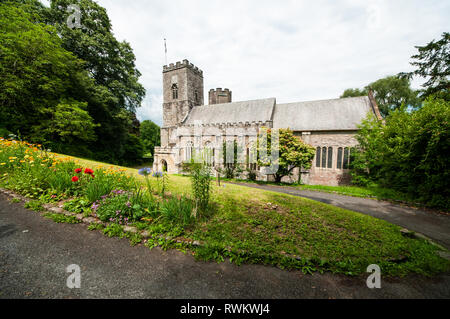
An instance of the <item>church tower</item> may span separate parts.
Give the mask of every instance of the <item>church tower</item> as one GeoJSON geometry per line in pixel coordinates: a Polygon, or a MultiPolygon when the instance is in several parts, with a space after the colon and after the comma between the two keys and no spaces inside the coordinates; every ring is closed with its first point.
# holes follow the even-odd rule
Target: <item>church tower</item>
{"type": "Polygon", "coordinates": [[[186,59],[181,62],[172,63],[168,66],[164,64],[163,71],[163,126],[161,129],[161,146],[165,147],[170,146],[171,142],[169,137],[173,129],[183,121],[193,107],[204,104],[204,99],[203,72],[186,59]]]}
{"type": "Polygon", "coordinates": [[[203,72],[187,60],[183,60],[182,62],[172,63],[168,66],[163,66],[163,127],[170,127],[175,126],[181,123],[192,108],[192,107],[204,104],[203,85],[203,72]]]}

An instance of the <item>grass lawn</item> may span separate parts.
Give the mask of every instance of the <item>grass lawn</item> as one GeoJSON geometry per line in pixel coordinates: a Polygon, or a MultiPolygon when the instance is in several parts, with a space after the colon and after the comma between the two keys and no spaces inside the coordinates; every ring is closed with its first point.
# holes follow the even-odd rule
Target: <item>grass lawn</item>
{"type": "MultiPolygon", "coordinates": [[[[191,248],[196,258],[203,260],[214,260],[220,262],[226,259],[238,263],[259,263],[275,265],[281,267],[301,269],[306,273],[317,271],[329,271],[353,275],[364,273],[368,265],[377,264],[381,267],[383,274],[402,275],[412,272],[428,275],[449,270],[449,262],[438,256],[436,252],[438,248],[424,240],[405,237],[400,233],[400,227],[369,216],[303,198],[225,183],[220,188],[214,183],[212,199],[214,203],[210,214],[189,227],[182,229],[156,223],[149,225],[138,223],[138,227],[144,227],[153,234],[170,235],[176,238],[192,239],[205,244],[201,247],[191,248]]],[[[190,178],[178,175],[170,175],[168,189],[173,194],[190,194],[190,178]]],[[[88,160],[72,158],[81,165],[96,168],[104,167],[119,168],[143,180],[137,173],[136,169],[115,166],[88,160]]],[[[155,188],[157,182],[155,178],[149,178],[155,188]]]]}

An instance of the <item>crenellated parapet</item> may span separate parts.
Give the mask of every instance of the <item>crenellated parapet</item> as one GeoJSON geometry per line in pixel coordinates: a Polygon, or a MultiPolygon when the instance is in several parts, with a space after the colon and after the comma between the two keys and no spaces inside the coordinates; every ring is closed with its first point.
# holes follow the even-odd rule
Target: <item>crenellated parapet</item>
{"type": "Polygon", "coordinates": [[[209,92],[209,105],[217,104],[230,103],[232,102],[232,91],[231,91],[227,88],[223,89],[221,88],[218,88],[214,89],[210,89],[209,92]]]}
{"type": "Polygon", "coordinates": [[[195,73],[203,77],[203,71],[198,68],[198,67],[191,63],[186,59],[182,60],[184,61],[179,61],[175,63],[171,63],[168,65],[164,65],[163,68],[163,73],[168,72],[179,69],[184,68],[188,68],[192,70],[195,73]]]}

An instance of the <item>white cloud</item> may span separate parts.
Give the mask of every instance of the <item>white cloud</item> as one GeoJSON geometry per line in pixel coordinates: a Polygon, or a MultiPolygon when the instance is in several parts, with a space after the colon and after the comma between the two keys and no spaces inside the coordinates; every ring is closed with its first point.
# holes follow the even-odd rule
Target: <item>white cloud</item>
{"type": "MultiPolygon", "coordinates": [[[[136,56],[136,64],[142,75],[141,81],[147,90],[147,100],[137,112],[140,119],[150,119],[162,124],[162,67],[165,62],[163,38],[167,38],[169,64],[186,58],[204,71],[205,95],[210,88],[227,87],[233,91],[233,101],[270,97],[276,97],[278,102],[290,102],[317,99],[336,98],[348,87],[362,87],[382,77],[404,71],[412,70],[409,57],[416,52],[414,45],[422,45],[439,38],[444,31],[449,31],[450,11],[450,1],[399,0],[395,1],[382,0],[300,1],[239,0],[223,1],[189,1],[99,0],[98,3],[107,9],[116,38],[130,42],[136,56]]],[[[422,81],[414,80],[413,86],[418,87],[422,81]]]]}

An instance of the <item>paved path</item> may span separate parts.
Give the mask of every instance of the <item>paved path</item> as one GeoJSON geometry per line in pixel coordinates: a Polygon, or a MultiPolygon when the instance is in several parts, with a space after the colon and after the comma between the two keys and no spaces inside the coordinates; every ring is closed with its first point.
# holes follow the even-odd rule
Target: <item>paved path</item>
{"type": "Polygon", "coordinates": [[[298,271],[287,271],[273,267],[258,265],[247,265],[237,266],[227,262],[219,264],[212,262],[196,262],[193,257],[174,250],[165,252],[157,248],[150,250],[142,245],[131,247],[126,239],[109,238],[96,231],[88,231],[86,225],[57,224],[50,220],[23,208],[23,205],[9,202],[6,195],[0,194],[0,298],[450,298],[450,274],[445,274],[431,279],[417,276],[411,276],[401,279],[390,279],[382,277],[382,288],[373,290],[366,287],[366,275],[355,278],[338,275],[324,274],[304,275],[298,271]],[[68,275],[64,269],[71,264],[78,264],[81,268],[81,289],[70,289],[65,286],[68,275]]]}
{"type": "Polygon", "coordinates": [[[298,196],[307,198],[365,214],[388,221],[392,223],[422,234],[440,244],[450,250],[450,216],[409,207],[397,205],[386,201],[341,195],[317,191],[301,190],[293,187],[285,186],[264,185],[243,183],[232,183],[238,185],[266,190],[298,196]]]}

